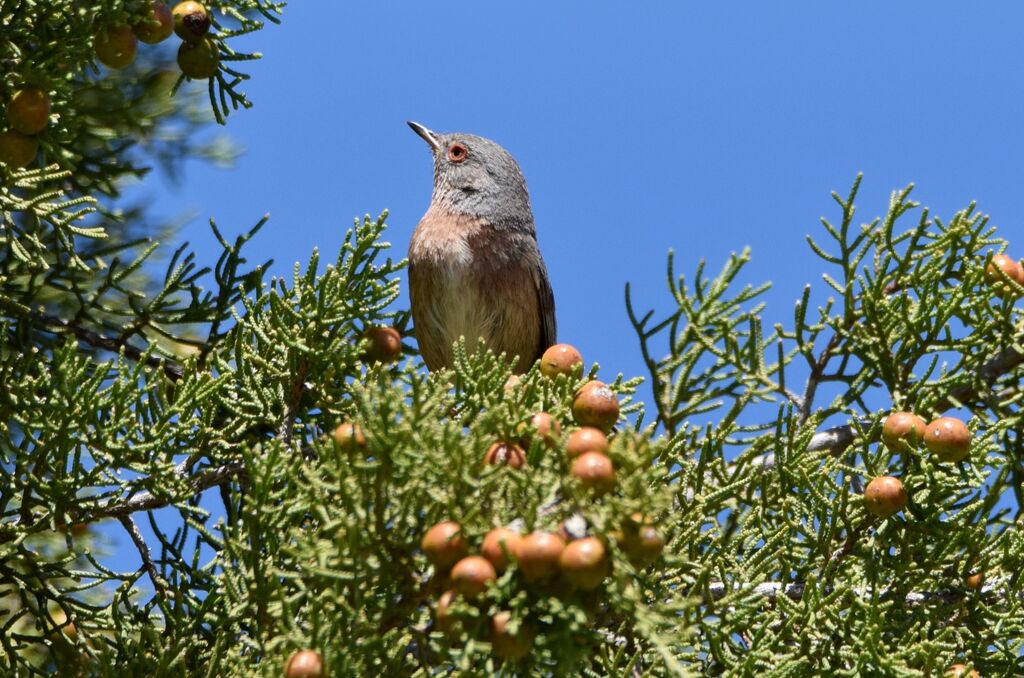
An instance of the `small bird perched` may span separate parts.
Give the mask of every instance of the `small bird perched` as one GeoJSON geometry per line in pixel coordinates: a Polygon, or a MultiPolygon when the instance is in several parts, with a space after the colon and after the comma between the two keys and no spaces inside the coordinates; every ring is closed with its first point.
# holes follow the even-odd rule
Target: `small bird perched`
{"type": "Polygon", "coordinates": [[[430,206],[413,233],[409,249],[409,285],[413,320],[422,357],[431,371],[452,366],[452,343],[464,336],[471,352],[480,338],[495,352],[518,357],[515,372],[524,373],[556,339],[555,306],[547,271],[537,244],[534,220],[523,175],[515,159],[497,143],[478,136],[460,133],[440,134],[412,121],[408,125],[430,145],[434,159],[434,185],[430,206]]]}

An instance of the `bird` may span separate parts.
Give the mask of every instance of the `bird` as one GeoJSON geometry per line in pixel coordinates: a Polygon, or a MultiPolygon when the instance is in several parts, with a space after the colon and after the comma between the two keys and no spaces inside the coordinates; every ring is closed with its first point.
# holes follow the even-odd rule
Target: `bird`
{"type": "Polygon", "coordinates": [[[512,370],[524,374],[556,339],[555,301],[548,273],[538,246],[535,225],[524,175],[512,155],[492,140],[466,133],[437,133],[411,120],[408,124],[428,145],[433,155],[433,189],[430,205],[412,234],[408,255],[409,289],[414,329],[422,358],[431,372],[453,366],[453,343],[463,336],[471,353],[481,339],[495,353],[517,358],[512,370]]]}

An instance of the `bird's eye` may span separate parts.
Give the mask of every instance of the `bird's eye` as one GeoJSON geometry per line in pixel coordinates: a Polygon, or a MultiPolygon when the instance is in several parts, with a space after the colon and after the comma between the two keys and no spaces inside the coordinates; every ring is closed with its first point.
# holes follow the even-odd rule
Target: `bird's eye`
{"type": "Polygon", "coordinates": [[[453,143],[448,151],[448,157],[451,162],[459,163],[466,159],[468,155],[468,151],[467,147],[460,143],[453,143]]]}

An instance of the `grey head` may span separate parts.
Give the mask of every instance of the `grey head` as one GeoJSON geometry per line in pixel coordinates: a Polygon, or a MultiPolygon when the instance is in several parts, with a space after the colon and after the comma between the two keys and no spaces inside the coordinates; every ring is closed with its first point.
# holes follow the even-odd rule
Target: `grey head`
{"type": "Polygon", "coordinates": [[[441,133],[435,132],[416,122],[408,122],[409,126],[430,145],[434,161],[434,182],[432,205],[450,212],[485,218],[495,227],[533,230],[533,218],[524,176],[515,159],[502,147],[489,139],[465,133],[441,133]]]}

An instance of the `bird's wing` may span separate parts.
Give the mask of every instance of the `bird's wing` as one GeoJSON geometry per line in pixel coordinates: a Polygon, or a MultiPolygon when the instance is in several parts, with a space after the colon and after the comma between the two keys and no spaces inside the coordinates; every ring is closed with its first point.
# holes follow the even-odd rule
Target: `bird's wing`
{"type": "Polygon", "coordinates": [[[541,317],[540,343],[537,350],[536,358],[540,358],[544,351],[557,342],[557,334],[554,298],[547,271],[543,260],[538,257],[538,264],[532,271],[533,280],[538,299],[538,306],[541,317]]]}

